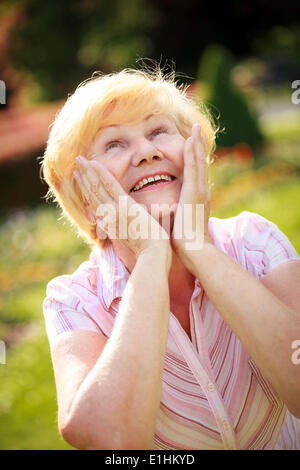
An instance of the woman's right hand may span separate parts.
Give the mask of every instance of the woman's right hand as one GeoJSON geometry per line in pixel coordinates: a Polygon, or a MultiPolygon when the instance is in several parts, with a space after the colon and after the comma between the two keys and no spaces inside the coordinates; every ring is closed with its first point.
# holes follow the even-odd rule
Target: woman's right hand
{"type": "Polygon", "coordinates": [[[74,170],[74,176],[81,190],[89,214],[89,218],[97,224],[97,234],[100,240],[108,236],[111,239],[118,239],[120,243],[131,250],[137,257],[147,249],[162,249],[170,251],[169,259],[171,259],[171,247],[169,236],[156,219],[150,215],[148,211],[125,192],[120,184],[116,179],[102,164],[95,160],[91,161],[83,157],[76,157],[78,171],[74,170]]]}

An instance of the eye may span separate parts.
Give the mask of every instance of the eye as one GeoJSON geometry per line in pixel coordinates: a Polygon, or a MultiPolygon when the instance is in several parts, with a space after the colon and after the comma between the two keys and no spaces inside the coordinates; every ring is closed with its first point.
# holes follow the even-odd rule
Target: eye
{"type": "Polygon", "coordinates": [[[108,151],[119,147],[120,145],[121,147],[121,142],[119,141],[110,141],[112,142],[108,142],[105,146],[105,151],[108,151]]]}
{"type": "Polygon", "coordinates": [[[151,133],[151,136],[154,137],[155,137],[161,134],[167,133],[167,128],[165,127],[157,127],[159,128],[155,128],[151,133]]]}

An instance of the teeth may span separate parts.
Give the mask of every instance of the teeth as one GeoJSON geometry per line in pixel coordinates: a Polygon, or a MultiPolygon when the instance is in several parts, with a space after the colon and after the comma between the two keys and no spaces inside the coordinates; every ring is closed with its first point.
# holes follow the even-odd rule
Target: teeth
{"type": "Polygon", "coordinates": [[[151,183],[155,181],[164,180],[171,181],[172,179],[170,176],[166,175],[155,175],[157,176],[145,178],[138,183],[132,190],[132,191],[136,191],[140,189],[148,183],[151,183]]]}

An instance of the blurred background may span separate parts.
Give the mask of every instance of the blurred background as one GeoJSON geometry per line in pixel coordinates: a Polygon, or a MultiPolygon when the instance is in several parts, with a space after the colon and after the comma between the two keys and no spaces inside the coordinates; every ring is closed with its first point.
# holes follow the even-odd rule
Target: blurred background
{"type": "Polygon", "coordinates": [[[40,179],[40,158],[43,154],[51,122],[69,94],[74,92],[79,83],[98,71],[106,73],[128,67],[138,67],[144,58],[149,66],[154,59],[168,70],[175,67],[179,82],[189,83],[188,92],[208,106],[220,126],[214,163],[211,167],[212,215],[221,218],[235,215],[244,210],[256,212],[275,222],[300,252],[300,3],[290,1],[237,1],[217,3],[192,0],[54,0],[47,2],[40,0],[4,1],[0,5],[0,313],[0,339],[7,348],[0,358],[0,449],[72,449],[60,437],[57,430],[57,406],[53,373],[48,342],[45,331],[42,308],[47,282],[56,276],[73,272],[89,255],[89,248],[76,235],[55,206],[45,202],[47,187],[40,179]]]}

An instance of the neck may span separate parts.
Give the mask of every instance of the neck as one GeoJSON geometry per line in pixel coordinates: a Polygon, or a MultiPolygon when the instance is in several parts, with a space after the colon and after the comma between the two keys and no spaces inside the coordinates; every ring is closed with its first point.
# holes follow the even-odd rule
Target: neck
{"type": "MultiPolygon", "coordinates": [[[[183,304],[186,302],[187,298],[191,296],[194,288],[194,277],[192,273],[187,269],[181,260],[173,250],[172,257],[172,262],[169,274],[169,281],[170,299],[173,304],[183,304]]],[[[135,266],[136,260],[132,253],[130,252],[119,243],[113,242],[113,247],[118,257],[122,260],[126,267],[130,274],[135,266]]]]}
{"type": "MultiPolygon", "coordinates": [[[[194,285],[195,279],[192,273],[188,270],[174,251],[173,250],[172,262],[168,278],[169,284],[170,310],[177,318],[186,332],[190,336],[189,311],[189,303],[194,290],[194,285]]],[[[135,267],[136,260],[132,253],[121,245],[120,243],[113,241],[113,247],[117,255],[122,261],[130,274],[135,267]]]]}
{"type": "Polygon", "coordinates": [[[173,250],[172,263],[171,268],[169,274],[169,279],[170,299],[178,303],[186,303],[185,293],[190,296],[194,289],[194,277],[192,273],[187,269],[181,260],[173,250]]]}

